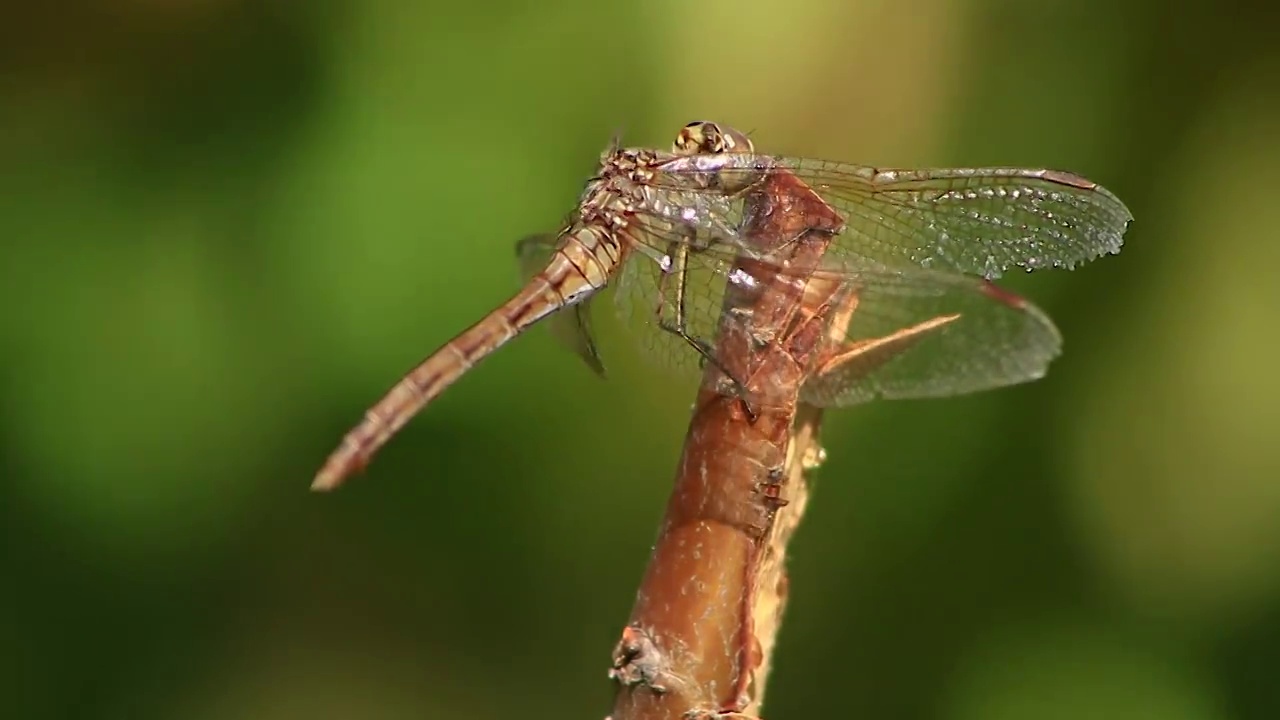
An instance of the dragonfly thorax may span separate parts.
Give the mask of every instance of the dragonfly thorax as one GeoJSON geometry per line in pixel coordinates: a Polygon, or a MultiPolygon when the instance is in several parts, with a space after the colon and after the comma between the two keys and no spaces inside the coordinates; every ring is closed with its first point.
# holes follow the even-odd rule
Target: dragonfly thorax
{"type": "Polygon", "coordinates": [[[665,159],[657,151],[645,149],[619,149],[602,157],[600,172],[586,185],[581,198],[577,220],[581,225],[591,225],[617,231],[627,227],[629,217],[646,206],[646,189],[653,180],[656,166],[665,159]]]}

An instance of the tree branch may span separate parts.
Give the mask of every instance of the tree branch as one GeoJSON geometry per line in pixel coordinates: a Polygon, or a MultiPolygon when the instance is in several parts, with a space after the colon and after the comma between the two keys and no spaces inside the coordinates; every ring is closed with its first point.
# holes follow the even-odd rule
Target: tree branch
{"type": "Polygon", "coordinates": [[[662,525],[627,627],[615,649],[611,675],[620,685],[611,720],[679,720],[758,714],[787,595],[785,552],[807,506],[806,468],[815,467],[823,455],[817,439],[821,412],[799,405],[800,388],[811,368],[831,365],[831,337],[841,342],[857,297],[834,283],[810,278],[843,221],[820,197],[792,175],[772,172],[746,193],[743,236],[752,238],[762,251],[778,253],[767,262],[741,257],[732,272],[753,282],[728,284],[717,335],[716,364],[707,365],[662,525]]]}

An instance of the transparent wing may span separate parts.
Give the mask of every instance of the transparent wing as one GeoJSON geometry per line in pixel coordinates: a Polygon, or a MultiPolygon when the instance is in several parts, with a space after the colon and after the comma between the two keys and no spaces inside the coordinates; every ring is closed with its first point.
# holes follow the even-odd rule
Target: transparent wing
{"type": "MultiPolygon", "coordinates": [[[[1126,207],[1107,190],[1071,173],[1017,168],[889,170],[824,161],[737,153],[680,156],[665,161],[649,184],[648,204],[634,209],[625,232],[634,247],[618,282],[617,295],[627,326],[636,331],[644,355],[680,372],[695,371],[714,356],[725,291],[741,257],[753,258],[763,270],[759,278],[735,277],[735,281],[767,285],[771,275],[826,288],[831,295],[855,304],[846,327],[832,328],[825,348],[806,357],[808,379],[801,397],[820,406],[845,406],[877,398],[940,397],[994,388],[1040,378],[1061,347],[1061,338],[1050,320],[1030,303],[987,282],[1010,268],[1072,267],[1120,249],[1131,216],[1126,207]],[[788,246],[796,238],[752,237],[753,228],[784,226],[799,235],[807,228],[830,235],[816,273],[800,272],[790,265],[788,246]],[[820,198],[820,202],[780,200],[765,210],[751,192],[770,176],[780,180],[772,185],[820,198]],[[790,215],[783,225],[761,219],[769,212],[790,215]],[[817,211],[810,225],[803,217],[817,211]]],[[[742,329],[770,339],[786,329],[750,327],[742,329]]],[[[736,312],[723,322],[758,323],[750,312],[736,312]]]]}
{"type": "Polygon", "coordinates": [[[869,269],[926,269],[959,272],[993,279],[1014,266],[1030,270],[1048,267],[1070,268],[1121,249],[1123,234],[1132,217],[1125,205],[1106,189],[1074,174],[1050,170],[1007,168],[895,170],[818,160],[739,153],[677,157],[666,162],[651,184],[682,210],[681,221],[709,233],[723,234],[723,192],[706,186],[737,187],[765,174],[784,172],[797,176],[845,219],[847,225],[828,253],[828,266],[834,271],[860,272],[869,269]]]}
{"type": "Polygon", "coordinates": [[[932,273],[904,275],[873,271],[854,279],[843,273],[832,277],[841,294],[856,301],[846,328],[829,328],[831,341],[809,364],[801,399],[822,407],[848,406],[880,398],[893,399],[954,396],[1028,382],[1043,377],[1050,362],[1061,353],[1061,336],[1051,320],[1033,304],[982,279],[932,273]]]}
{"type": "MultiPolygon", "coordinates": [[[[798,357],[808,378],[800,396],[805,402],[824,407],[848,406],[879,398],[920,398],[950,396],[1007,386],[1041,378],[1061,349],[1061,337],[1049,318],[1032,304],[980,278],[923,270],[907,273],[881,269],[857,272],[822,270],[796,278],[775,269],[748,284],[802,282],[831,298],[832,307],[825,308],[822,346],[798,357]]],[[[714,351],[721,328],[734,324],[754,336],[786,343],[787,332],[794,331],[802,313],[783,329],[757,327],[758,317],[749,312],[724,312],[723,297],[730,278],[744,283],[741,272],[730,274],[736,258],[727,246],[713,246],[689,254],[683,299],[661,264],[637,256],[625,268],[618,295],[629,326],[636,330],[646,356],[685,374],[699,369],[701,354],[687,340],[663,325],[680,303],[686,307],[685,333],[714,351]]]]}
{"type": "MultiPolygon", "coordinates": [[[[545,321],[554,338],[580,358],[600,377],[604,377],[606,373],[593,336],[590,323],[590,299],[563,309],[545,321]]],[[[516,246],[522,282],[526,282],[547,267],[557,246],[558,236],[554,234],[535,234],[521,239],[516,246]]]]}

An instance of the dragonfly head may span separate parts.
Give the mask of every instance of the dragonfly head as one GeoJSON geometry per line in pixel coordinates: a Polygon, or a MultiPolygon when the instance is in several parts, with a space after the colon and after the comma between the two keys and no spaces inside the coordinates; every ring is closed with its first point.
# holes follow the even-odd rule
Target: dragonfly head
{"type": "MultiPolygon", "coordinates": [[[[686,157],[729,154],[734,153],[754,153],[753,143],[745,134],[732,128],[707,121],[694,121],[682,128],[673,143],[673,155],[686,157]]],[[[705,188],[731,192],[741,190],[752,183],[755,175],[737,170],[719,170],[691,174],[696,183],[705,188]]]]}
{"type": "Polygon", "coordinates": [[[733,152],[744,152],[749,153],[754,151],[752,142],[746,135],[732,128],[708,121],[694,121],[682,128],[674,142],[672,152],[677,155],[714,154],[733,152]]]}

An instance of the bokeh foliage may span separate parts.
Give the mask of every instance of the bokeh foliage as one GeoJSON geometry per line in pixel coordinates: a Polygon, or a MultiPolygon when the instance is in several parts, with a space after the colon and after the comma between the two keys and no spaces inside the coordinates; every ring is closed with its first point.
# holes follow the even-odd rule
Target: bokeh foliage
{"type": "Polygon", "coordinates": [[[404,432],[359,481],[332,497],[307,495],[309,476],[358,414],[408,366],[508,295],[516,282],[514,239],[558,223],[611,134],[663,147],[685,121],[710,118],[752,131],[762,149],[885,165],[1018,164],[1074,169],[1114,189],[1137,216],[1124,253],[1075,272],[1009,279],[1048,309],[1066,335],[1066,353],[1042,383],[964,399],[876,405],[829,415],[816,501],[793,549],[791,599],[767,706],[770,717],[1218,720],[1277,717],[1280,706],[1280,380],[1276,369],[1280,206],[1271,197],[1280,145],[1280,50],[1265,5],[1142,0],[852,2],[739,0],[434,4],[398,0],[294,2],[86,2],[10,9],[0,27],[0,456],[4,591],[0,595],[0,713],[13,718],[595,718],[608,710],[607,655],[627,614],[674,468],[692,391],[633,359],[606,312],[599,315],[611,379],[603,384],[541,332],[517,341],[466,378],[404,432]]]}

